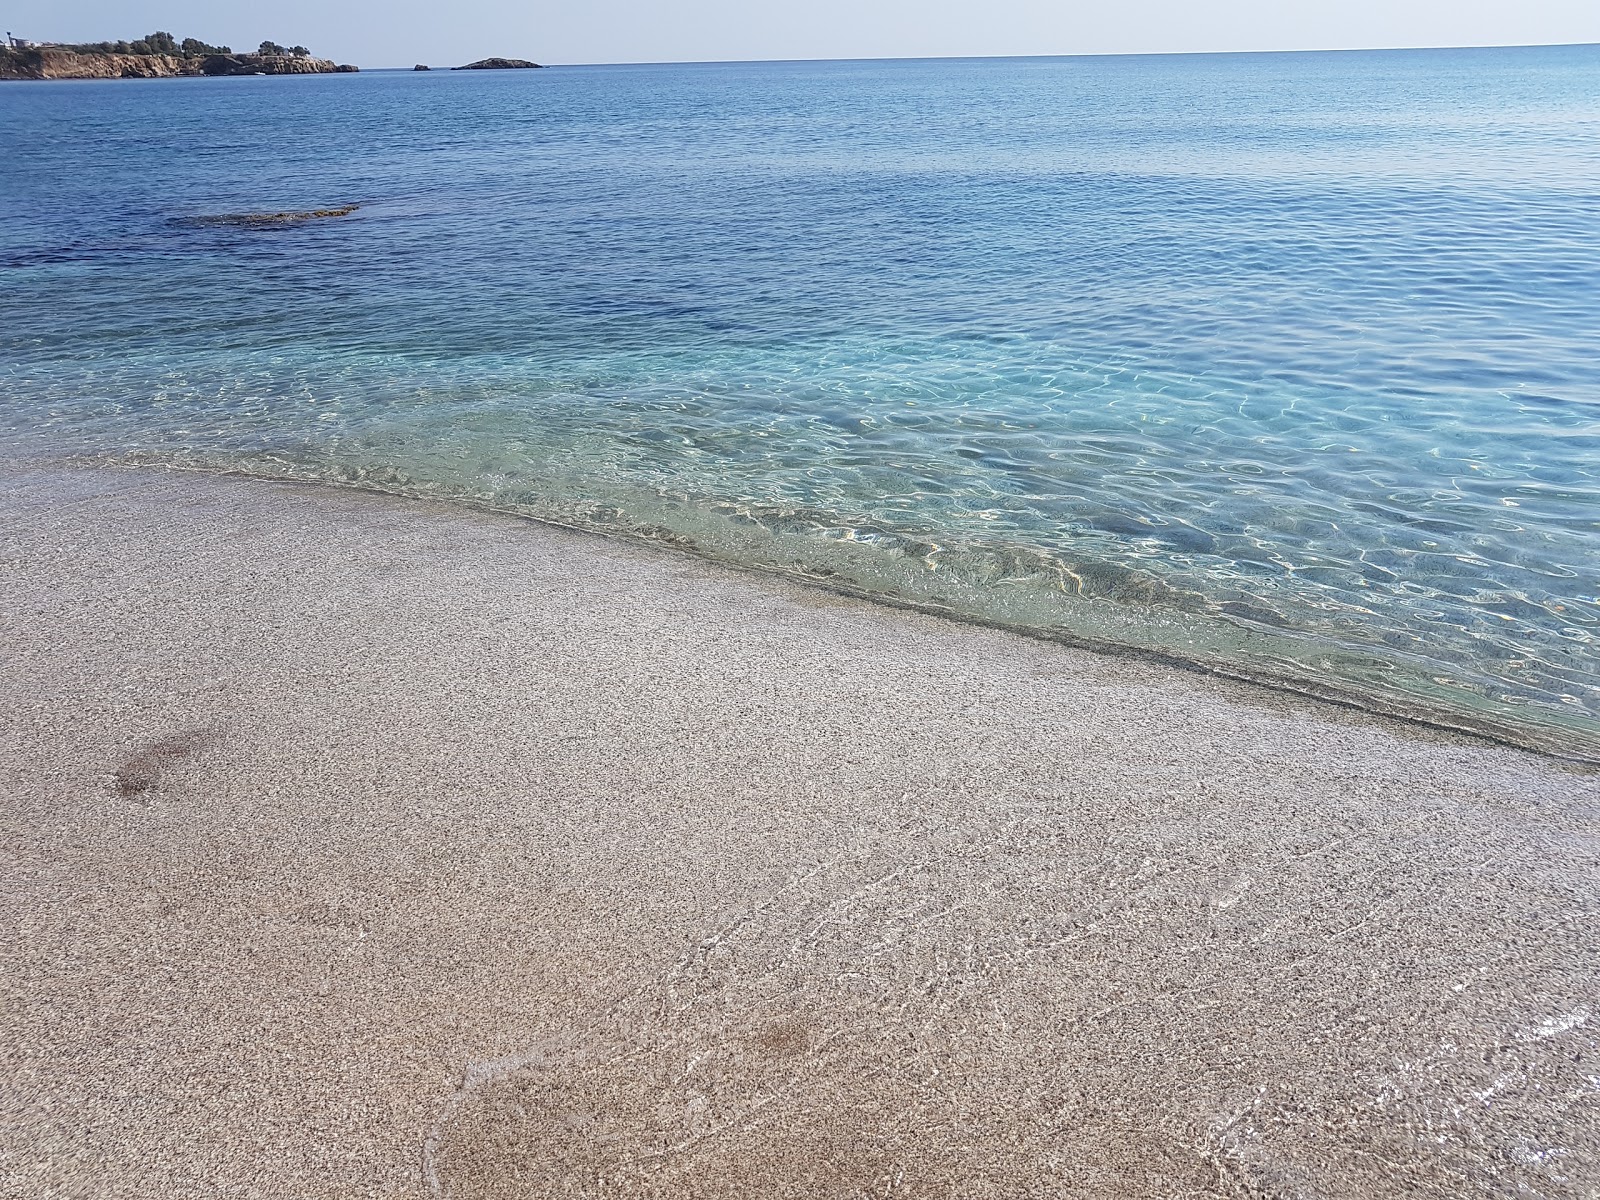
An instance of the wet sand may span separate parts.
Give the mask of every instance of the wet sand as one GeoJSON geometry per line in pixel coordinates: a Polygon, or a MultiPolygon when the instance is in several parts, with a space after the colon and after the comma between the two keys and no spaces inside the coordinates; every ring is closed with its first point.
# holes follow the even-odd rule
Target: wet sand
{"type": "Polygon", "coordinates": [[[663,552],[429,503],[192,474],[11,467],[0,473],[0,701],[6,941],[0,1032],[0,1195],[26,1197],[1185,1197],[1594,1196],[1600,1187],[1597,775],[1530,754],[1188,673],[860,603],[663,552]]]}

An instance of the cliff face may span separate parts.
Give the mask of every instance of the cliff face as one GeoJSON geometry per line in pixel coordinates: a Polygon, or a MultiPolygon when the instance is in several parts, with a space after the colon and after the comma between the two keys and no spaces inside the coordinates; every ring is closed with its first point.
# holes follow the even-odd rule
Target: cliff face
{"type": "Polygon", "coordinates": [[[162,55],[104,54],[83,54],[46,48],[36,48],[22,51],[0,50],[0,79],[120,78],[157,77],[197,73],[186,69],[189,60],[162,55]]]}
{"type": "Polygon", "coordinates": [[[84,54],[47,46],[22,50],[0,49],[0,80],[143,78],[210,75],[307,74],[357,71],[355,67],[317,58],[244,54],[201,57],[105,53],[84,54]]]}

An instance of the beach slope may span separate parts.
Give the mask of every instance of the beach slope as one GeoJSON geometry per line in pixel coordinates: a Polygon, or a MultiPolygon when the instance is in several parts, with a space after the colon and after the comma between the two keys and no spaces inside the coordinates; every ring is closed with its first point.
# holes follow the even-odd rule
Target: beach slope
{"type": "Polygon", "coordinates": [[[1578,1196],[1600,1187],[1595,775],[1535,756],[1176,670],[894,611],[636,546],[427,502],[196,474],[11,466],[0,477],[0,728],[7,942],[0,1035],[0,1194],[33,1197],[509,1197],[1578,1196]]]}

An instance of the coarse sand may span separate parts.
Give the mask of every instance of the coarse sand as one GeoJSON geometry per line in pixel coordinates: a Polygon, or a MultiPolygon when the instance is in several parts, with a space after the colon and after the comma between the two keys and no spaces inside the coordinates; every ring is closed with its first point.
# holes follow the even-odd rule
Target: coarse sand
{"type": "Polygon", "coordinates": [[[1197,674],[873,605],[661,551],[435,503],[194,473],[13,464],[0,471],[0,789],[4,826],[4,972],[0,984],[0,1196],[57,1198],[994,1197],[1588,1197],[1600,1195],[1596,775],[1583,767],[1197,674]]]}

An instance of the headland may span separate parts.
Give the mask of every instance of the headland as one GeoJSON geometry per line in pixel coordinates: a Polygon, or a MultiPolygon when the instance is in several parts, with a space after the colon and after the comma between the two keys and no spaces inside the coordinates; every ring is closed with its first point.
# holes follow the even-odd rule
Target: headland
{"type": "Polygon", "coordinates": [[[158,32],[137,40],[81,44],[31,43],[16,38],[0,48],[0,80],[150,78],[194,76],[285,75],[357,72],[357,67],[313,56],[304,46],[285,47],[273,42],[263,42],[256,52],[236,53],[226,46],[214,46],[189,37],[180,41],[168,33],[158,32]]]}

